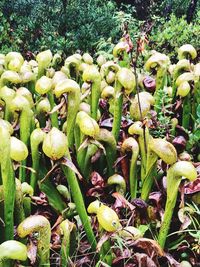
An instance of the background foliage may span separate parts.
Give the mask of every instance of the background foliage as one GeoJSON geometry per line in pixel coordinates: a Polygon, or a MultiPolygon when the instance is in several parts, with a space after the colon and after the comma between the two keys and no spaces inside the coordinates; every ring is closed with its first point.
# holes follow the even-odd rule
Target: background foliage
{"type": "Polygon", "coordinates": [[[29,51],[36,52],[49,48],[54,52],[61,51],[68,55],[73,53],[78,50],[95,53],[95,48],[109,52],[122,35],[124,30],[123,26],[127,24],[134,43],[141,30],[147,31],[150,49],[155,49],[173,56],[179,46],[184,43],[192,43],[198,50],[199,46],[199,37],[198,33],[200,29],[199,21],[200,17],[200,1],[183,0],[151,0],[143,1],[139,0],[133,1],[123,0],[125,1],[75,0],[15,0],[8,1],[2,0],[0,3],[0,50],[2,54],[12,50],[20,51],[25,54],[29,51]],[[195,1],[196,3],[195,7],[192,12],[191,22],[188,24],[188,12],[195,1]]]}

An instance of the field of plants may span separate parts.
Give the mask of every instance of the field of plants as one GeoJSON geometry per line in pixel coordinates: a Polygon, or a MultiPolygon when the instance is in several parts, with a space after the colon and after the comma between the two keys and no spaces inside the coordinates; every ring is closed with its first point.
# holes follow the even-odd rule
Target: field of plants
{"type": "Polygon", "coordinates": [[[138,41],[135,57],[133,57],[133,46],[127,33],[114,48],[109,60],[101,55],[94,59],[87,53],[71,55],[65,59],[64,64],[59,54],[52,55],[50,49],[39,53],[35,57],[27,62],[18,51],[0,55],[1,76],[0,83],[1,115],[0,126],[0,163],[1,167],[0,208],[1,223],[0,266],[13,266],[14,262],[20,262],[27,266],[172,266],[193,266],[199,262],[199,222],[200,210],[197,206],[200,202],[198,174],[199,170],[200,108],[200,66],[195,48],[190,43],[179,47],[176,64],[171,64],[168,56],[155,51],[144,52],[146,40],[143,35],[138,41]],[[138,59],[142,54],[145,61],[142,68],[137,68],[138,59]]]}
{"type": "Polygon", "coordinates": [[[134,5],[116,6],[130,1],[86,1],[82,0],[68,1],[47,1],[49,5],[40,0],[19,0],[7,2],[2,0],[0,4],[0,206],[0,267],[46,266],[79,267],[91,266],[98,267],[183,267],[200,266],[200,45],[200,14],[198,1],[177,1],[175,6],[172,1],[135,1],[134,5]]]}

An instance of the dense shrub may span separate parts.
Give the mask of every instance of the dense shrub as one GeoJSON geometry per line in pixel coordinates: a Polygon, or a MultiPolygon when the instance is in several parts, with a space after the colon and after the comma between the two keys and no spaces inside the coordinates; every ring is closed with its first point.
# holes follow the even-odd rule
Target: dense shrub
{"type": "Polygon", "coordinates": [[[185,18],[185,17],[178,18],[174,15],[173,14],[171,15],[169,20],[167,22],[163,19],[159,18],[159,19],[153,28],[150,37],[149,35],[150,43],[150,48],[158,51],[167,54],[173,59],[177,53],[177,51],[178,47],[179,47],[185,43],[189,43],[193,45],[196,49],[200,49],[200,34],[199,36],[200,28],[199,21],[200,17],[200,13],[199,11],[196,20],[192,23],[188,24],[185,18]]]}
{"type": "MultiPolygon", "coordinates": [[[[106,1],[106,3],[99,0],[92,1],[80,0],[71,1],[51,0],[44,1],[40,0],[31,0],[27,1],[23,0],[16,0],[18,1],[13,1],[1,3],[1,6],[5,20],[9,22],[11,26],[11,35],[16,49],[24,52],[29,50],[34,51],[50,48],[53,52],[60,50],[64,51],[66,54],[70,54],[74,52],[78,49],[85,51],[92,51],[98,41],[102,38],[108,39],[110,36],[113,40],[117,40],[121,34],[120,26],[115,16],[117,11],[117,8],[113,1],[106,1]]],[[[4,45],[0,50],[7,50],[4,45]]]]}
{"type": "Polygon", "coordinates": [[[199,49],[199,26],[200,12],[198,13],[200,3],[197,4],[194,15],[193,23],[188,24],[186,20],[187,11],[191,1],[187,0],[182,1],[178,0],[158,0],[144,1],[138,0],[131,4],[121,5],[122,2],[127,3],[130,1],[117,1],[111,0],[107,1],[93,0],[45,0],[15,0],[8,1],[2,0],[0,3],[0,49],[1,53],[6,53],[12,50],[19,51],[25,54],[29,51],[35,52],[50,48],[54,52],[61,51],[68,55],[73,53],[78,50],[91,52],[102,51],[111,52],[114,45],[121,37],[124,29],[122,25],[128,25],[130,35],[134,45],[139,35],[142,30],[151,29],[150,40],[149,47],[156,50],[166,53],[173,57],[178,47],[185,43],[190,43],[199,49]],[[144,22],[142,19],[146,20],[147,27],[141,27],[144,22]],[[146,5],[148,1],[151,5],[146,5]],[[183,15],[184,13],[185,17],[179,17],[183,15]]]}

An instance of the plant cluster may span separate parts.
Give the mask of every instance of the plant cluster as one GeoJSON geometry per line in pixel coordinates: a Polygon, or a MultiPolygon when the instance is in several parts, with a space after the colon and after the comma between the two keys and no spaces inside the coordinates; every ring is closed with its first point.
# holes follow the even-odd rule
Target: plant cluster
{"type": "Polygon", "coordinates": [[[1,50],[6,53],[12,50],[19,51],[23,53],[30,51],[34,52],[51,48],[51,51],[56,52],[61,51],[68,55],[76,52],[76,50],[88,51],[92,52],[95,48],[96,42],[102,38],[106,40],[110,37],[115,41],[118,40],[121,35],[120,23],[114,18],[117,11],[116,4],[112,1],[103,2],[98,0],[92,1],[81,0],[71,1],[58,0],[60,1],[51,0],[45,1],[39,0],[29,1],[19,0],[17,1],[2,1],[1,5],[3,26],[9,25],[9,27],[4,27],[4,31],[7,36],[7,40],[3,37],[1,50]]]}
{"type": "Polygon", "coordinates": [[[18,261],[33,266],[72,266],[129,266],[162,266],[163,262],[168,262],[172,266],[177,266],[181,260],[189,265],[198,263],[199,239],[198,221],[199,211],[195,203],[199,203],[199,192],[198,163],[200,104],[200,63],[196,62],[197,52],[191,44],[182,45],[178,51],[178,62],[172,65],[167,55],[152,51],[145,56],[146,60],[142,69],[137,69],[137,60],[144,51],[144,38],[139,39],[135,58],[132,45],[127,35],[113,48],[112,61],[101,55],[93,59],[89,53],[76,53],[66,58],[64,62],[59,54],[53,54],[49,49],[38,53],[35,58],[27,61],[18,51],[0,55],[0,220],[0,266],[12,267],[18,261]],[[184,195],[194,202],[187,207],[184,202],[184,195]],[[166,251],[174,248],[180,252],[172,256],[166,251]],[[183,239],[190,244],[187,249],[182,245],[183,239]],[[181,202],[179,210],[179,189],[181,189],[181,202]],[[161,134],[159,130],[165,120],[161,134]],[[187,178],[190,184],[183,183],[187,178]],[[185,236],[179,236],[182,230],[185,236]]]}
{"type": "Polygon", "coordinates": [[[159,1],[143,1],[139,0],[135,1],[108,1],[105,3],[98,0],[93,1],[79,0],[72,1],[70,0],[49,0],[45,1],[39,0],[33,0],[25,1],[23,0],[9,1],[2,0],[0,4],[0,44],[2,53],[7,53],[10,51],[16,51],[20,52],[26,57],[30,57],[34,53],[42,50],[49,49],[55,53],[61,51],[65,57],[78,51],[94,53],[101,50],[107,52],[111,52],[113,47],[124,31],[124,28],[128,26],[130,35],[133,42],[137,39],[141,29],[148,34],[150,48],[169,55],[174,61],[176,58],[177,49],[185,43],[190,43],[199,51],[199,3],[197,3],[191,22],[187,21],[186,14],[192,1],[159,1]]]}
{"type": "Polygon", "coordinates": [[[152,31],[149,36],[149,40],[150,42],[149,46],[159,52],[168,54],[172,60],[176,60],[176,54],[179,47],[185,43],[189,43],[195,47],[199,52],[199,46],[200,40],[199,35],[200,25],[199,27],[200,12],[197,12],[197,18],[193,22],[188,24],[185,16],[181,17],[182,18],[176,17],[173,13],[170,17],[168,21],[162,18],[158,17],[154,19],[156,25],[152,29],[152,31]]]}

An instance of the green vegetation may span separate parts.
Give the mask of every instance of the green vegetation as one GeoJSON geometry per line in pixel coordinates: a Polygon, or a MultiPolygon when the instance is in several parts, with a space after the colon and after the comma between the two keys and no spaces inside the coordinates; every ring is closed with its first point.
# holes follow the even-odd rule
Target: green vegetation
{"type": "Polygon", "coordinates": [[[2,0],[0,4],[0,203],[0,267],[29,266],[138,266],[197,266],[200,261],[200,208],[200,72],[199,43],[200,17],[199,2],[195,0],[135,1],[131,5],[130,1],[70,0],[27,0],[8,1],[2,0]]]}

